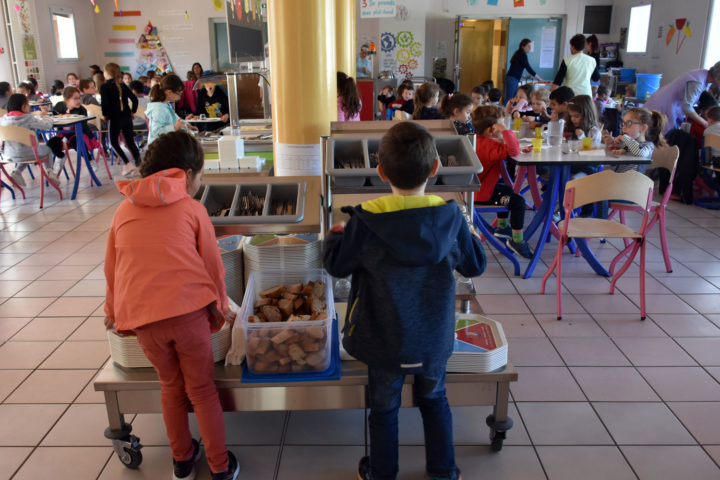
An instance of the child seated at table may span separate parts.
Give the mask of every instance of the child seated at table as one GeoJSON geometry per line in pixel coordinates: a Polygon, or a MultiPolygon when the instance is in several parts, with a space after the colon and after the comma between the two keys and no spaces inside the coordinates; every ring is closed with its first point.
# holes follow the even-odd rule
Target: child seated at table
{"type": "Polygon", "coordinates": [[[53,107],[59,102],[63,101],[63,96],[64,84],[60,79],[56,79],[51,86],[49,99],[53,107]]]}
{"type": "MultiPolygon", "coordinates": [[[[24,94],[18,93],[10,96],[7,105],[8,113],[0,119],[0,126],[12,125],[34,130],[51,130],[53,126],[52,119],[47,116],[48,112],[47,106],[41,106],[39,115],[30,114],[30,107],[28,98],[24,94]]],[[[31,147],[21,143],[12,141],[4,141],[3,157],[13,162],[30,162],[36,159],[31,147]]],[[[39,159],[47,158],[48,162],[51,153],[57,156],[63,155],[62,139],[53,136],[46,144],[38,142],[37,148],[39,159]]],[[[10,174],[14,182],[21,187],[27,186],[21,174],[27,167],[28,163],[20,163],[10,174]]]]}
{"type": "Polygon", "coordinates": [[[81,93],[81,105],[92,105],[101,106],[97,99],[97,88],[94,79],[86,78],[79,81],[79,89],[81,93]]]}
{"type": "Polygon", "coordinates": [[[561,86],[549,93],[551,112],[550,116],[552,122],[561,119],[565,120],[565,127],[566,131],[571,131],[571,128],[569,120],[569,116],[567,112],[568,104],[575,96],[571,88],[565,86],[561,86]]]}
{"type": "Polygon", "coordinates": [[[455,461],[452,430],[452,415],[445,392],[445,371],[453,347],[455,324],[455,270],[466,277],[478,276],[485,270],[486,259],[480,240],[471,233],[457,203],[424,193],[427,179],[435,175],[440,163],[431,133],[418,123],[409,121],[396,123],[380,140],[378,173],[382,179],[390,182],[393,194],[342,209],[351,214],[348,223],[334,225],[324,241],[323,266],[334,277],[352,277],[348,314],[345,322],[343,344],[347,352],[367,365],[370,415],[370,455],[361,458],[357,472],[358,480],[398,478],[398,416],[405,376],[414,374],[413,397],[420,409],[425,430],[426,478],[430,480],[458,480],[462,478],[455,461]]]}
{"type": "Polygon", "coordinates": [[[471,97],[473,105],[473,109],[478,107],[487,103],[488,99],[488,89],[483,85],[476,85],[471,91],[471,97]]]}
{"type": "Polygon", "coordinates": [[[543,87],[533,92],[531,105],[532,109],[528,111],[520,112],[520,118],[525,122],[529,122],[529,127],[533,129],[537,127],[545,125],[550,119],[550,114],[548,111],[549,95],[549,91],[543,87]]]}
{"type": "Polygon", "coordinates": [[[380,119],[386,119],[386,117],[389,105],[396,100],[394,93],[394,88],[389,85],[384,87],[383,87],[378,96],[377,95],[378,108],[380,112],[380,119]]]}
{"type": "MultiPolygon", "coordinates": [[[[706,114],[706,118],[708,122],[708,127],[704,131],[704,136],[711,134],[720,136],[720,106],[716,106],[709,109],[706,114]]],[[[720,157],[720,149],[712,147],[711,154],[713,158],[720,157]]]]}
{"type": "Polygon", "coordinates": [[[160,135],[170,132],[186,128],[186,124],[176,113],[173,108],[169,103],[178,101],[183,93],[184,85],[183,81],[176,75],[172,74],[162,77],[160,84],[154,86],[151,90],[150,97],[151,103],[149,103],[146,112],[149,123],[148,141],[148,145],[152,144],[160,135]]]}
{"type": "Polygon", "coordinates": [[[28,82],[21,82],[17,88],[18,93],[25,95],[29,101],[37,102],[42,100],[41,96],[36,94],[34,86],[28,82]]]}
{"type": "Polygon", "coordinates": [[[0,109],[7,109],[7,102],[9,97],[12,93],[12,88],[9,82],[2,81],[0,84],[0,109]]]}
{"type": "MultiPolygon", "coordinates": [[[[57,114],[69,114],[87,116],[89,112],[81,105],[81,95],[79,89],[73,86],[69,86],[64,88],[63,95],[64,101],[59,103],[53,108],[53,112],[57,114]]],[[[48,176],[52,182],[58,184],[58,178],[64,167],[65,163],[65,158],[64,151],[60,151],[56,156],[52,169],[48,169],[48,176]]],[[[51,140],[67,138],[68,142],[68,148],[77,150],[77,140],[75,134],[75,125],[60,129],[63,130],[51,140]]],[[[100,143],[95,139],[87,121],[82,121],[83,141],[92,149],[100,147],[100,143]]]]}
{"type": "MultiPolygon", "coordinates": [[[[398,88],[397,98],[389,104],[389,110],[394,114],[394,110],[402,109],[405,104],[412,105],[415,91],[413,86],[411,82],[403,82],[398,88]]],[[[387,115],[385,120],[391,120],[393,117],[387,118],[387,115]]]]}
{"type": "Polygon", "coordinates": [[[459,93],[447,94],[443,99],[440,106],[440,110],[443,115],[452,121],[456,130],[459,135],[466,135],[476,133],[472,123],[471,117],[473,106],[471,98],[465,94],[459,93]]]}
{"type": "Polygon", "coordinates": [[[500,103],[502,99],[502,92],[500,89],[496,88],[490,88],[488,92],[488,104],[493,105],[500,105],[500,103]]]}
{"type": "Polygon", "coordinates": [[[534,90],[531,84],[520,85],[516,93],[516,96],[508,100],[505,109],[505,113],[515,118],[520,118],[522,112],[532,111],[532,108],[530,104],[530,100],[534,90]]]}
{"type": "Polygon", "coordinates": [[[474,110],[472,117],[474,126],[477,133],[476,140],[476,152],[483,166],[483,170],[478,176],[481,186],[479,191],[475,193],[474,199],[476,203],[507,207],[509,211],[497,212],[498,224],[494,234],[497,238],[505,238],[509,249],[526,258],[532,258],[533,254],[524,237],[523,231],[525,211],[525,201],[521,195],[515,193],[512,186],[499,183],[502,163],[510,156],[521,154],[518,141],[513,132],[505,127],[503,120],[503,108],[498,106],[481,106],[474,110]],[[508,214],[511,219],[508,227],[508,214]]]}
{"type": "Polygon", "coordinates": [[[440,90],[438,84],[434,83],[426,82],[419,87],[413,98],[414,106],[414,110],[412,115],[412,119],[417,120],[423,120],[442,119],[444,118],[436,107],[438,103],[440,90]]]}
{"type": "MultiPolygon", "coordinates": [[[[603,140],[613,155],[627,155],[651,159],[655,146],[668,146],[662,133],[667,122],[665,115],[656,111],[652,111],[639,107],[634,107],[627,111],[623,119],[622,128],[623,134],[614,138],[609,135],[604,135],[603,140]]],[[[647,165],[626,164],[620,165],[604,166],[620,173],[630,170],[646,171],[647,165]]]]}
{"type": "MultiPolygon", "coordinates": [[[[711,108],[718,106],[718,101],[707,91],[703,91],[698,99],[697,106],[695,106],[695,110],[700,117],[707,121],[708,121],[707,114],[711,108]]],[[[691,122],[689,133],[697,138],[698,145],[702,145],[704,133],[706,127],[700,123],[694,120],[690,120],[689,117],[686,117],[686,122],[691,122]]]]}

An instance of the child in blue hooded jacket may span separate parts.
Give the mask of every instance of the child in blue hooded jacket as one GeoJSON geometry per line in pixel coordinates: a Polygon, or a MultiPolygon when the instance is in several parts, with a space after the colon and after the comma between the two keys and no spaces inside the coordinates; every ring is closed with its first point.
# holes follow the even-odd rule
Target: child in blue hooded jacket
{"type": "Polygon", "coordinates": [[[335,277],[352,276],[348,315],[345,322],[343,345],[349,354],[368,365],[370,456],[361,458],[358,468],[358,478],[364,480],[394,480],[398,473],[398,412],[405,375],[414,373],[413,395],[422,415],[426,439],[426,469],[430,479],[460,480],[460,472],[455,463],[452,429],[452,418],[445,391],[446,364],[453,350],[455,323],[455,270],[467,277],[478,276],[485,270],[486,260],[479,238],[473,235],[456,203],[424,192],[428,177],[435,176],[440,164],[432,136],[426,128],[414,122],[400,122],[387,132],[380,142],[378,172],[383,180],[390,182],[394,194],[362,203],[359,207],[343,207],[350,216],[348,223],[333,226],[324,243],[324,267],[335,277]]]}
{"type": "Polygon", "coordinates": [[[152,143],[156,138],[162,134],[186,128],[186,123],[181,119],[178,116],[170,103],[179,101],[184,90],[184,84],[178,76],[172,74],[163,77],[159,84],[154,85],[150,92],[150,102],[147,107],[145,113],[149,122],[148,145],[152,143]]]}

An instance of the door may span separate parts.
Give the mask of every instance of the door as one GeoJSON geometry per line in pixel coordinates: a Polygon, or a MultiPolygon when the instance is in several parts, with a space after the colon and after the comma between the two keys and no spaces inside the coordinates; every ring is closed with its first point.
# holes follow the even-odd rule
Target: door
{"type": "Polygon", "coordinates": [[[493,20],[484,20],[462,19],[459,25],[459,61],[460,73],[459,92],[470,92],[474,86],[478,85],[491,78],[492,72],[493,44],[494,27],[493,20]]]}
{"type": "MultiPolygon", "coordinates": [[[[542,79],[552,81],[554,77],[560,62],[562,21],[560,19],[546,18],[512,18],[509,23],[509,28],[507,56],[507,63],[508,69],[510,60],[522,40],[527,38],[533,41],[533,49],[528,54],[528,60],[530,65],[542,79]]],[[[525,71],[524,76],[529,74],[525,71]]]]}

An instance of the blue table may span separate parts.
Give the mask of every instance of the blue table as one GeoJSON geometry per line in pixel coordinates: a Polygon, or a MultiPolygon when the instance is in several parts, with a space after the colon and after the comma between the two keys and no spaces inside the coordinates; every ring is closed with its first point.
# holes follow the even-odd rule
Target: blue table
{"type": "MultiPolygon", "coordinates": [[[[539,260],[550,233],[557,228],[552,219],[556,205],[560,205],[561,216],[565,216],[562,205],[565,187],[570,178],[570,170],[572,166],[583,165],[651,164],[651,159],[629,156],[620,156],[604,153],[600,155],[588,155],[577,153],[563,153],[561,147],[544,147],[540,153],[525,153],[515,157],[519,167],[514,191],[518,191],[523,178],[520,173],[527,172],[528,183],[534,186],[538,185],[535,171],[536,166],[545,166],[549,168],[550,178],[545,195],[534,217],[525,230],[525,239],[530,239],[539,228],[540,233],[532,257],[522,277],[530,279],[539,260]]],[[[590,249],[585,239],[576,239],[577,245],[583,256],[597,274],[609,277],[609,273],[599,262],[590,249]]]]}
{"type": "Polygon", "coordinates": [[[73,200],[76,198],[80,180],[82,161],[84,159],[90,174],[91,180],[91,186],[93,182],[98,186],[102,185],[91,166],[92,159],[90,153],[87,149],[82,128],[83,122],[94,119],[96,116],[70,116],[66,117],[62,116],[57,116],[52,118],[54,128],[63,127],[74,126],[76,141],[77,160],[74,185],[70,199],[73,200]]]}

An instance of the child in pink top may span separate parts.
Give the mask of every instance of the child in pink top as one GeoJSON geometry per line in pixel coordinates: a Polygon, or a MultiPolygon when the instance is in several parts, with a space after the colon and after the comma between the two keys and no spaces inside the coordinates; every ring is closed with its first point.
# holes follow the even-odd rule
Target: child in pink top
{"type": "Polygon", "coordinates": [[[134,331],[145,354],[154,366],[160,380],[162,410],[173,458],[175,479],[194,478],[194,465],[200,452],[199,442],[192,438],[188,424],[188,399],[192,405],[198,422],[213,480],[235,480],[239,470],[238,462],[225,445],[225,431],[221,407],[214,381],[214,365],[210,334],[220,328],[225,320],[234,321],[234,314],[228,312],[228,300],[225,292],[224,271],[212,224],[204,207],[192,198],[202,185],[203,153],[198,142],[186,132],[176,131],[160,136],[149,146],[141,167],[141,180],[117,182],[119,190],[126,198],[115,213],[106,248],[105,271],[107,286],[105,308],[107,329],[115,325],[118,331],[134,331]]]}
{"type": "Polygon", "coordinates": [[[356,84],[353,78],[342,72],[337,72],[337,90],[338,112],[338,121],[360,121],[360,112],[362,108],[362,104],[356,84]]]}

